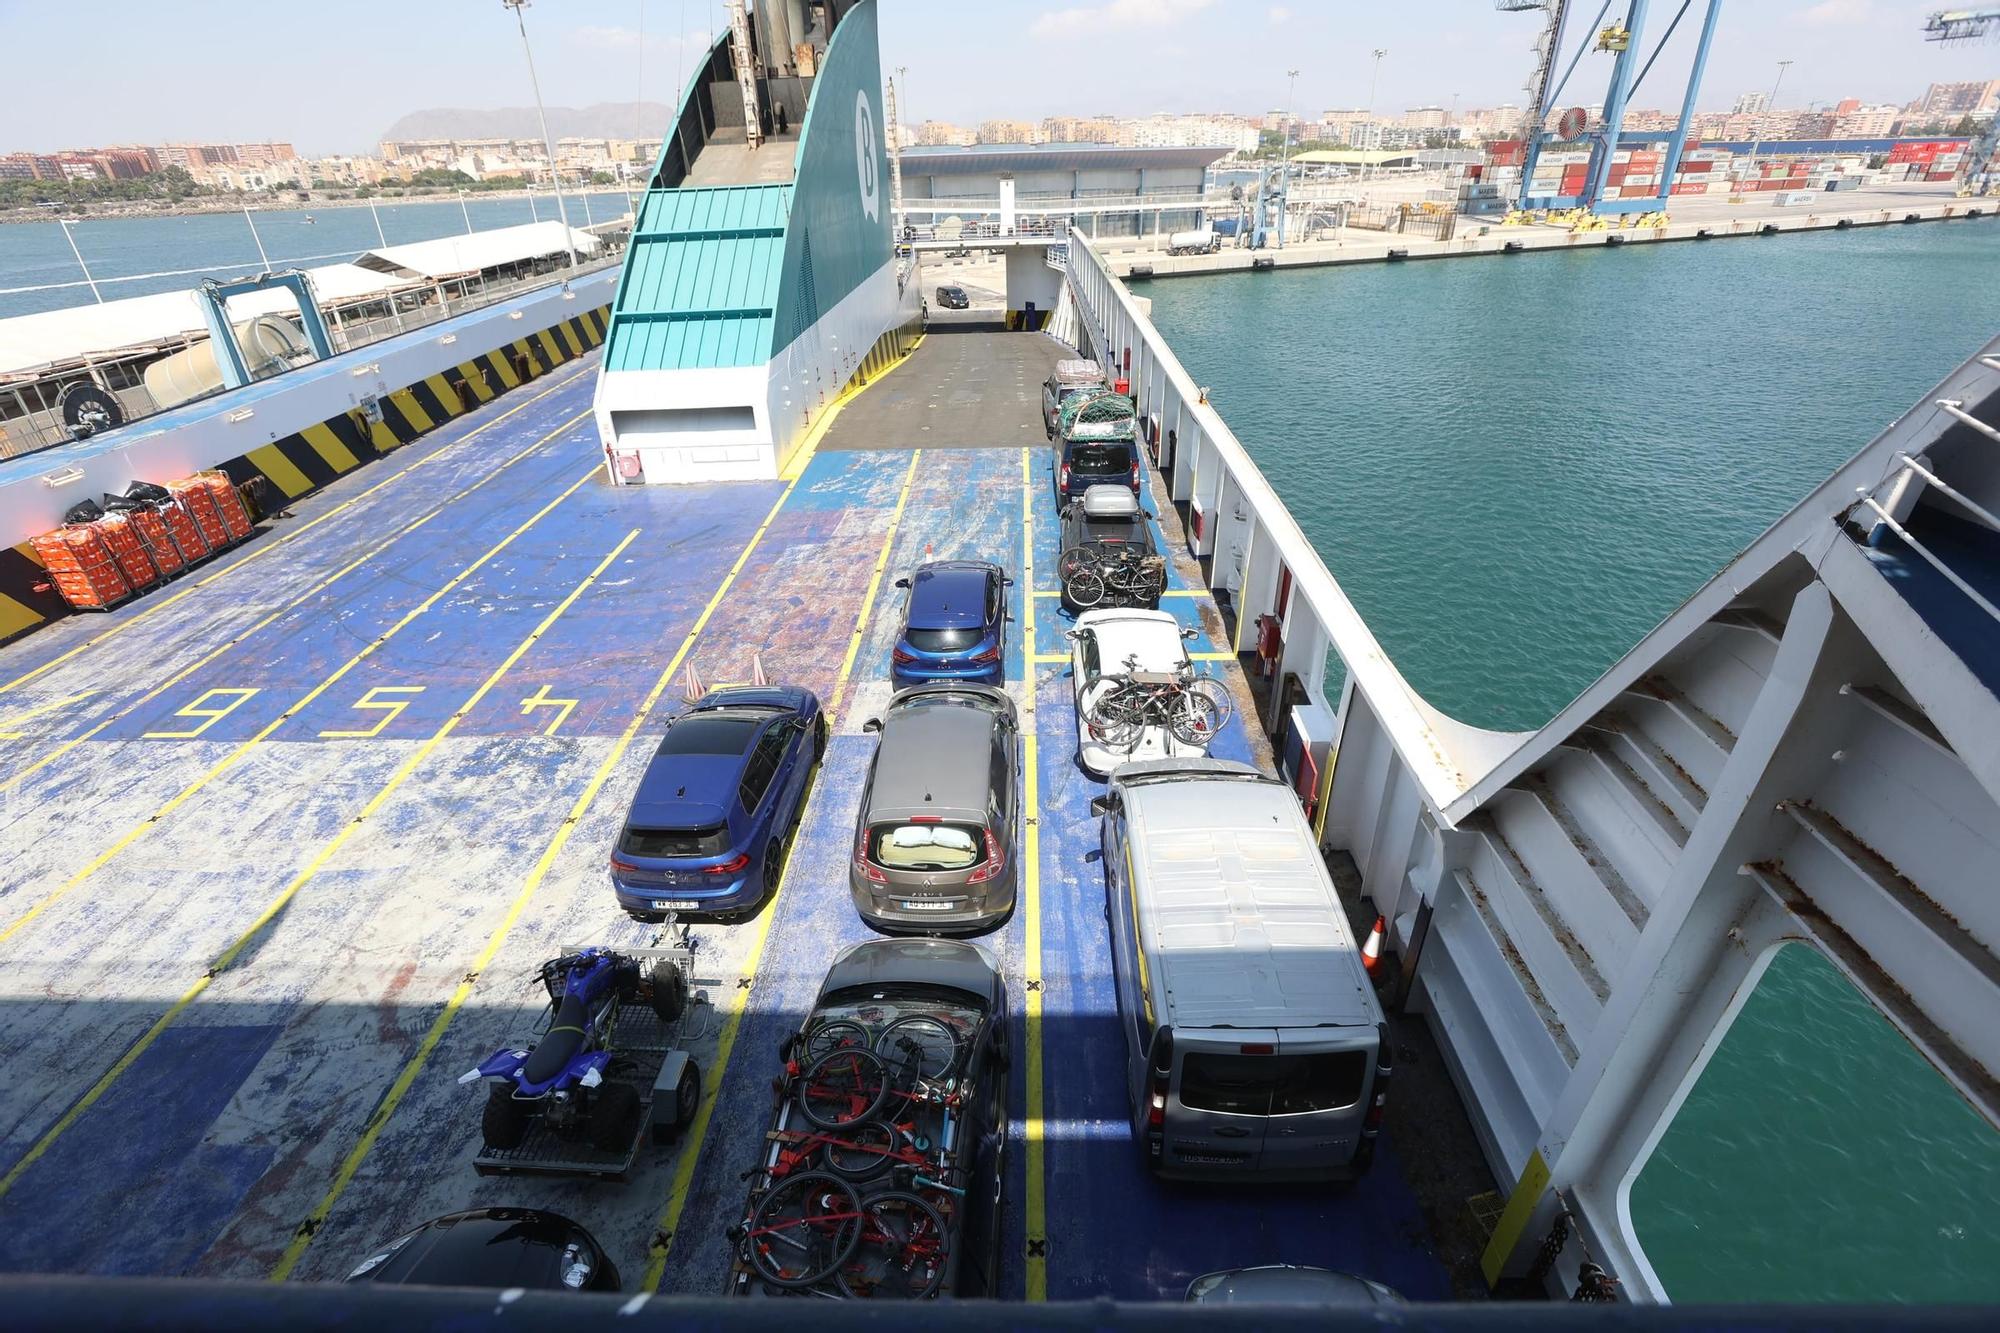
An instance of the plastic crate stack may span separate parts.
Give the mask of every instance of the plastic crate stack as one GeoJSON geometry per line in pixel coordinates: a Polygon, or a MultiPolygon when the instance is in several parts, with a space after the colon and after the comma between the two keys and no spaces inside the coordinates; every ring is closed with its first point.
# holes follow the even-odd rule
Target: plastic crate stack
{"type": "Polygon", "coordinates": [[[134,592],[94,523],[69,526],[34,538],[32,545],[64,599],[75,609],[105,609],[124,601],[134,592]]]}
{"type": "Polygon", "coordinates": [[[32,544],[59,592],[74,610],[106,610],[250,536],[255,527],[241,495],[225,473],[210,469],[156,488],[135,483],[124,496],[106,496],[106,506],[82,505],[63,528],[34,538],[32,544]]]}

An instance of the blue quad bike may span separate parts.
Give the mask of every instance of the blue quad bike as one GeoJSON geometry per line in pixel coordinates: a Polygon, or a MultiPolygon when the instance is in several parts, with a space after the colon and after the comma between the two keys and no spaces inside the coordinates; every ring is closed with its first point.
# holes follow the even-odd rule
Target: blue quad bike
{"type": "Polygon", "coordinates": [[[540,979],[549,996],[549,1022],[540,1040],[528,1049],[502,1049],[459,1079],[461,1083],[489,1081],[489,1095],[483,1117],[483,1137],[489,1152],[519,1149],[536,1121],[565,1140],[584,1140],[601,1152],[628,1151],[639,1135],[643,1101],[638,1087],[614,1076],[614,1034],[622,1005],[645,1003],[664,1025],[678,1023],[689,1004],[688,975],[674,959],[661,958],[648,969],[640,959],[593,946],[549,961],[540,968],[540,979]]]}

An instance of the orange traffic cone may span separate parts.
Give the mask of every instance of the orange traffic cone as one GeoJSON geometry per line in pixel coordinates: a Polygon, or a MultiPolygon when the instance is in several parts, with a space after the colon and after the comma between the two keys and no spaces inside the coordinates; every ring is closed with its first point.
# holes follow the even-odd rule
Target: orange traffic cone
{"type": "Polygon", "coordinates": [[[1383,936],[1386,925],[1386,917],[1378,913],[1362,950],[1362,963],[1365,971],[1371,978],[1376,975],[1380,967],[1383,936]]]}

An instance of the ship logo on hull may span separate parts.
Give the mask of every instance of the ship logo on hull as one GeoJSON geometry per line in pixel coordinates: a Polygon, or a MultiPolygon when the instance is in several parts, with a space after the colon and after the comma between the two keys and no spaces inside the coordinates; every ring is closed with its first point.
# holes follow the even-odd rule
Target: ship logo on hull
{"type": "Polygon", "coordinates": [[[879,222],[880,173],[877,132],[872,107],[865,91],[858,91],[855,112],[855,135],[857,165],[862,211],[871,222],[879,222]]]}

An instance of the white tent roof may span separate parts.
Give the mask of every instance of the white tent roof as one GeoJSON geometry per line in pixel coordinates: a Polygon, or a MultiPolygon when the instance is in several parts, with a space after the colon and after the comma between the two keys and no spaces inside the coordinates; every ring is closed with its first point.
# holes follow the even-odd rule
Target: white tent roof
{"type": "MultiPolygon", "coordinates": [[[[109,356],[122,350],[179,342],[185,335],[206,336],[202,305],[193,289],[120,299],[0,320],[0,376],[73,362],[85,356],[109,356]]],[[[389,292],[412,285],[412,278],[369,271],[352,264],[333,264],[306,270],[321,302],[342,302],[389,292]]],[[[234,296],[227,305],[233,323],[264,314],[294,314],[298,310],[289,290],[276,288],[234,296]]]]}
{"type": "Polygon", "coordinates": [[[429,279],[454,277],[532,258],[565,254],[565,230],[579,255],[594,255],[603,243],[589,232],[552,220],[451,236],[433,240],[377,248],[358,257],[354,262],[363,269],[429,279]]]}

